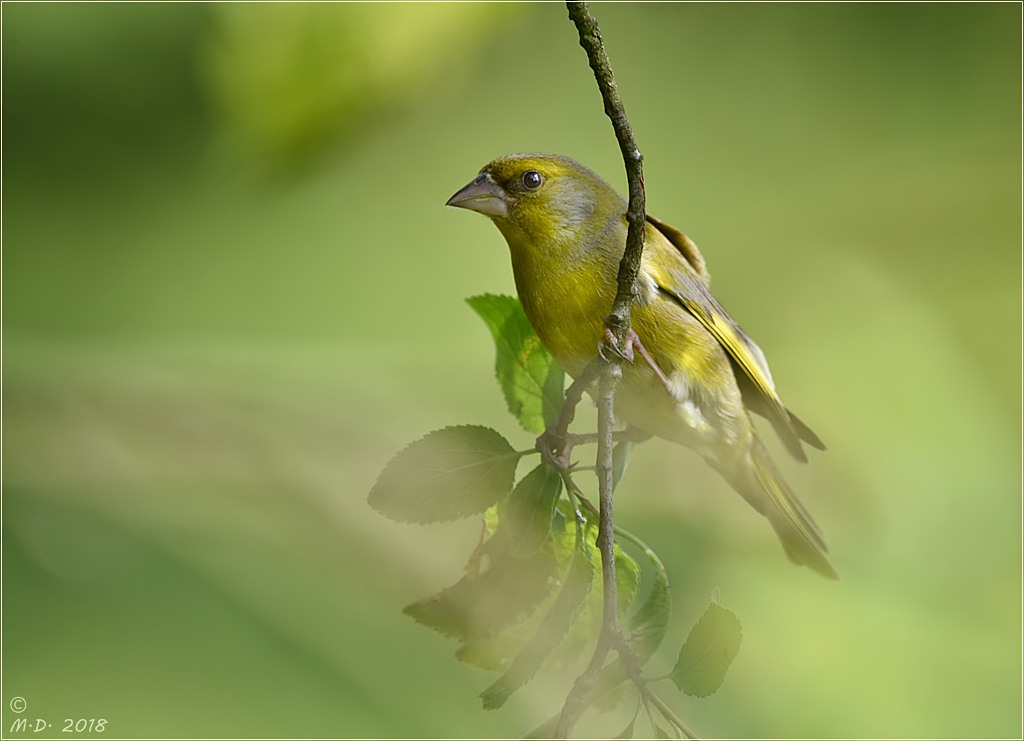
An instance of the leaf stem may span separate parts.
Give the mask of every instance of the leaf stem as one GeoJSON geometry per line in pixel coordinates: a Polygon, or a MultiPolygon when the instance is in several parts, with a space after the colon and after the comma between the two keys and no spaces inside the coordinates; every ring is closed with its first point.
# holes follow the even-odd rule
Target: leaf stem
{"type": "MultiPolygon", "coordinates": [[[[629,427],[625,429],[613,432],[613,441],[618,442],[624,441],[631,442],[641,442],[650,438],[650,435],[641,431],[634,427],[629,427]]],[[[577,434],[572,434],[570,438],[574,445],[583,445],[598,442],[600,438],[600,433],[581,433],[577,434]]]]}
{"type": "Polygon", "coordinates": [[[695,731],[688,727],[674,712],[671,708],[652,691],[648,687],[640,690],[646,701],[653,703],[666,719],[675,726],[689,739],[695,739],[699,738],[695,731]]]}

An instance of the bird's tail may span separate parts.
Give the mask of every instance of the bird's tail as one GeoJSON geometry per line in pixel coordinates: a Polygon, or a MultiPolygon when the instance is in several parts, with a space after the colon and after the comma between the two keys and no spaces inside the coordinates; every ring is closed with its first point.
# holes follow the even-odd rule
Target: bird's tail
{"type": "Polygon", "coordinates": [[[734,488],[759,511],[766,516],[777,534],[788,557],[797,565],[806,565],[830,579],[838,579],[838,574],[827,558],[827,547],[819,528],[803,505],[786,484],[761,441],[755,438],[748,456],[730,472],[722,472],[734,488]]]}

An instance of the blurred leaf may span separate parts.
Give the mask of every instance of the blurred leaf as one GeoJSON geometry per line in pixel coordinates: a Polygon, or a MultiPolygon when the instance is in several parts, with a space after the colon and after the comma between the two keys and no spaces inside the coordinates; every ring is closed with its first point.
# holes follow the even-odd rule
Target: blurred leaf
{"type": "Polygon", "coordinates": [[[741,643],[742,629],[739,619],[733,612],[712,601],[705,612],[691,630],[681,650],[676,664],[671,673],[671,678],[680,690],[692,696],[706,697],[714,693],[721,685],[727,670],[737,654],[741,643]]]}
{"type": "Polygon", "coordinates": [[[531,639],[515,658],[507,671],[480,695],[485,709],[495,709],[501,707],[514,692],[533,677],[546,659],[562,639],[583,606],[591,589],[594,568],[580,527],[577,531],[577,543],[573,559],[561,590],[551,608],[544,617],[531,639]]]}
{"type": "Polygon", "coordinates": [[[630,555],[620,548],[617,541],[614,545],[618,607],[620,617],[624,617],[629,611],[639,590],[640,580],[640,567],[630,555]]]}
{"type": "Polygon", "coordinates": [[[274,163],[293,161],[309,156],[333,137],[349,131],[385,106],[408,105],[449,62],[490,37],[489,30],[498,28],[510,11],[475,3],[406,5],[399,10],[371,4],[313,4],[289,5],[213,6],[214,30],[206,39],[201,70],[208,92],[235,138],[244,141],[254,152],[274,163]]]}
{"type": "MultiPolygon", "coordinates": [[[[505,671],[515,657],[529,643],[559,595],[564,576],[571,568],[577,546],[575,530],[565,529],[565,515],[556,509],[551,536],[540,553],[551,554],[556,565],[554,573],[545,575],[546,595],[534,608],[529,616],[493,634],[471,637],[455,652],[459,660],[472,666],[489,671],[505,671]]],[[[513,540],[508,534],[498,518],[494,520],[491,538],[482,550],[490,558],[506,558],[528,569],[530,562],[512,557],[513,540]]],[[[500,513],[501,506],[489,509],[487,515],[500,513]]]]}
{"type": "MultiPolygon", "coordinates": [[[[453,586],[407,606],[404,612],[419,622],[446,635],[470,642],[482,638],[486,639],[524,619],[547,598],[553,596],[558,576],[569,561],[549,540],[527,558],[512,557],[516,542],[503,524],[507,517],[507,508],[500,502],[484,511],[481,542],[471,555],[465,569],[466,575],[453,586]]],[[[501,658],[477,661],[459,656],[463,660],[480,668],[496,670],[501,658]]],[[[564,524],[559,533],[564,536],[564,524]]],[[[517,648],[524,639],[515,643],[517,648]]]]}
{"type": "Polygon", "coordinates": [[[492,672],[502,672],[507,669],[517,654],[521,651],[535,631],[552,603],[553,598],[543,603],[525,620],[491,635],[470,638],[463,642],[455,652],[455,656],[460,662],[481,670],[492,672]]]}
{"type": "Polygon", "coordinates": [[[545,463],[541,463],[523,478],[516,486],[509,498],[506,516],[508,532],[513,541],[512,554],[519,558],[526,558],[536,553],[550,537],[554,512],[562,487],[562,480],[558,471],[545,463]]]}
{"type": "Polygon", "coordinates": [[[520,738],[524,739],[552,739],[560,719],[560,715],[556,714],[531,730],[520,738]]]}
{"type": "Polygon", "coordinates": [[[625,471],[632,453],[635,447],[635,442],[628,440],[624,440],[614,445],[612,452],[612,460],[613,490],[616,489],[625,471]]]}
{"type": "Polygon", "coordinates": [[[630,640],[641,662],[646,662],[658,648],[667,630],[671,611],[671,598],[668,577],[664,566],[657,554],[639,539],[620,529],[618,533],[640,548],[653,567],[653,584],[643,603],[630,620],[630,640]]]}
{"type": "Polygon", "coordinates": [[[634,731],[637,718],[635,713],[630,722],[619,734],[614,737],[614,739],[632,739],[634,736],[634,731]]]}
{"type": "MultiPolygon", "coordinates": [[[[603,615],[603,568],[601,554],[596,544],[599,529],[596,523],[586,522],[583,527],[592,567],[592,587],[585,605],[573,622],[572,626],[551,657],[551,663],[558,666],[565,666],[576,660],[581,653],[589,649],[602,629],[603,615]]],[[[640,572],[637,563],[615,543],[616,585],[619,619],[627,615],[636,597],[639,587],[640,572]]]]}
{"type": "Polygon", "coordinates": [[[599,712],[608,712],[618,707],[632,687],[631,683],[627,683],[628,677],[620,659],[616,658],[613,663],[603,668],[594,689],[584,704],[590,704],[590,698],[594,698],[592,702],[593,707],[599,712]]]}
{"type": "Polygon", "coordinates": [[[552,592],[554,579],[557,574],[557,565],[552,549],[538,549],[529,559],[510,558],[490,558],[490,567],[478,574],[468,574],[453,586],[407,606],[403,611],[415,620],[444,634],[462,640],[491,635],[525,618],[552,592]]]}
{"type": "Polygon", "coordinates": [[[467,516],[481,512],[510,493],[519,455],[500,434],[492,429],[480,426],[465,425],[444,428],[430,433],[401,451],[388,463],[369,495],[369,504],[380,513],[394,520],[425,523],[467,516]]]}
{"type": "Polygon", "coordinates": [[[409,604],[403,609],[403,613],[420,623],[450,637],[465,638],[473,632],[467,613],[467,605],[471,607],[474,601],[471,588],[473,584],[464,578],[451,587],[445,589],[438,593],[409,604]]]}
{"type": "Polygon", "coordinates": [[[509,410],[527,431],[538,433],[557,420],[564,397],[564,374],[545,347],[541,343],[525,314],[518,299],[513,297],[488,294],[469,298],[467,302],[484,320],[491,332],[496,346],[495,373],[506,399],[509,410]]]}
{"type": "MultiPolygon", "coordinates": [[[[590,560],[591,585],[587,598],[575,615],[569,627],[542,660],[549,665],[564,666],[573,662],[593,641],[601,629],[603,610],[602,568],[600,554],[595,545],[598,528],[594,523],[583,523],[582,528],[587,555],[590,560]]],[[[512,659],[525,650],[525,646],[533,640],[547,614],[552,610],[556,595],[550,594],[548,604],[541,602],[532,616],[494,634],[471,637],[455,653],[460,660],[485,670],[505,670],[512,659]]],[[[575,532],[564,529],[565,511],[572,509],[563,499],[555,509],[550,538],[540,553],[553,552],[561,569],[571,569],[571,563],[579,558],[575,532]]],[[[620,616],[625,617],[634,601],[639,588],[640,570],[634,559],[616,544],[615,549],[617,586],[620,616]]],[[[498,527],[489,545],[493,552],[498,552],[498,544],[509,543],[509,550],[514,553],[515,546],[504,527],[498,527]]]]}

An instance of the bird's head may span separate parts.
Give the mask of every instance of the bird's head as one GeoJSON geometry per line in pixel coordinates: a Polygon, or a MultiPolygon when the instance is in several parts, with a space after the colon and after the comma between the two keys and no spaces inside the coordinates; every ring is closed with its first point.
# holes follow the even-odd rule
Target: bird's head
{"type": "Polygon", "coordinates": [[[612,187],[586,167],[567,157],[552,154],[530,153],[503,156],[486,165],[475,178],[446,201],[448,205],[472,210],[490,217],[502,232],[514,252],[519,248],[551,250],[561,246],[565,251],[589,243],[595,231],[605,228],[609,221],[625,213],[626,204],[612,187]]]}

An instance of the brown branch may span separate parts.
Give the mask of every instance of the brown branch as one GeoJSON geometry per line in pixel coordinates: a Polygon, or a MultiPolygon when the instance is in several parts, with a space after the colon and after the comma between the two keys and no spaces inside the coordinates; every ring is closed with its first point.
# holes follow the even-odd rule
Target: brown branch
{"type": "Polygon", "coordinates": [[[614,362],[606,365],[601,375],[598,398],[598,429],[597,472],[599,487],[599,525],[597,543],[602,561],[603,608],[601,633],[587,668],[577,679],[565,701],[553,738],[564,739],[580,716],[612,648],[624,645],[618,619],[617,581],[614,560],[614,526],[612,510],[613,476],[612,452],[613,438],[613,414],[614,390],[621,376],[621,368],[614,362]]]}
{"type": "MultiPolygon", "coordinates": [[[[554,734],[554,738],[566,738],[585,707],[585,702],[596,682],[610,650],[616,649],[638,687],[642,681],[632,652],[622,635],[618,620],[617,582],[614,559],[613,474],[612,451],[615,389],[621,377],[620,359],[609,353],[611,359],[601,373],[598,398],[598,444],[596,468],[599,482],[599,529],[597,543],[602,557],[603,612],[602,631],[588,667],[577,679],[565,702],[554,734]]],[[[645,200],[641,154],[635,142],[603,43],[596,19],[591,16],[586,2],[566,2],[569,16],[578,30],[580,43],[586,52],[604,102],[605,111],[611,120],[623,156],[629,187],[629,202],[627,212],[628,231],[625,250],[619,266],[617,291],[610,315],[605,319],[619,347],[629,347],[630,308],[636,293],[636,282],[643,246],[645,223],[645,200]]]]}
{"type": "Polygon", "coordinates": [[[569,16],[577,28],[581,45],[586,52],[604,102],[604,109],[611,121],[622,155],[627,176],[629,197],[627,212],[628,231],[625,251],[618,271],[618,288],[609,321],[620,347],[624,347],[629,324],[630,307],[636,292],[635,282],[639,271],[645,230],[645,195],[642,164],[643,157],[636,143],[622,103],[596,19],[590,14],[587,3],[570,0],[566,3],[569,16]]]}
{"type": "Polygon", "coordinates": [[[597,380],[603,371],[604,365],[600,357],[595,357],[588,364],[566,391],[561,410],[557,421],[551,425],[537,438],[536,448],[549,463],[560,470],[568,470],[571,466],[570,456],[578,436],[570,435],[568,429],[574,418],[576,409],[584,394],[597,380]]]}

